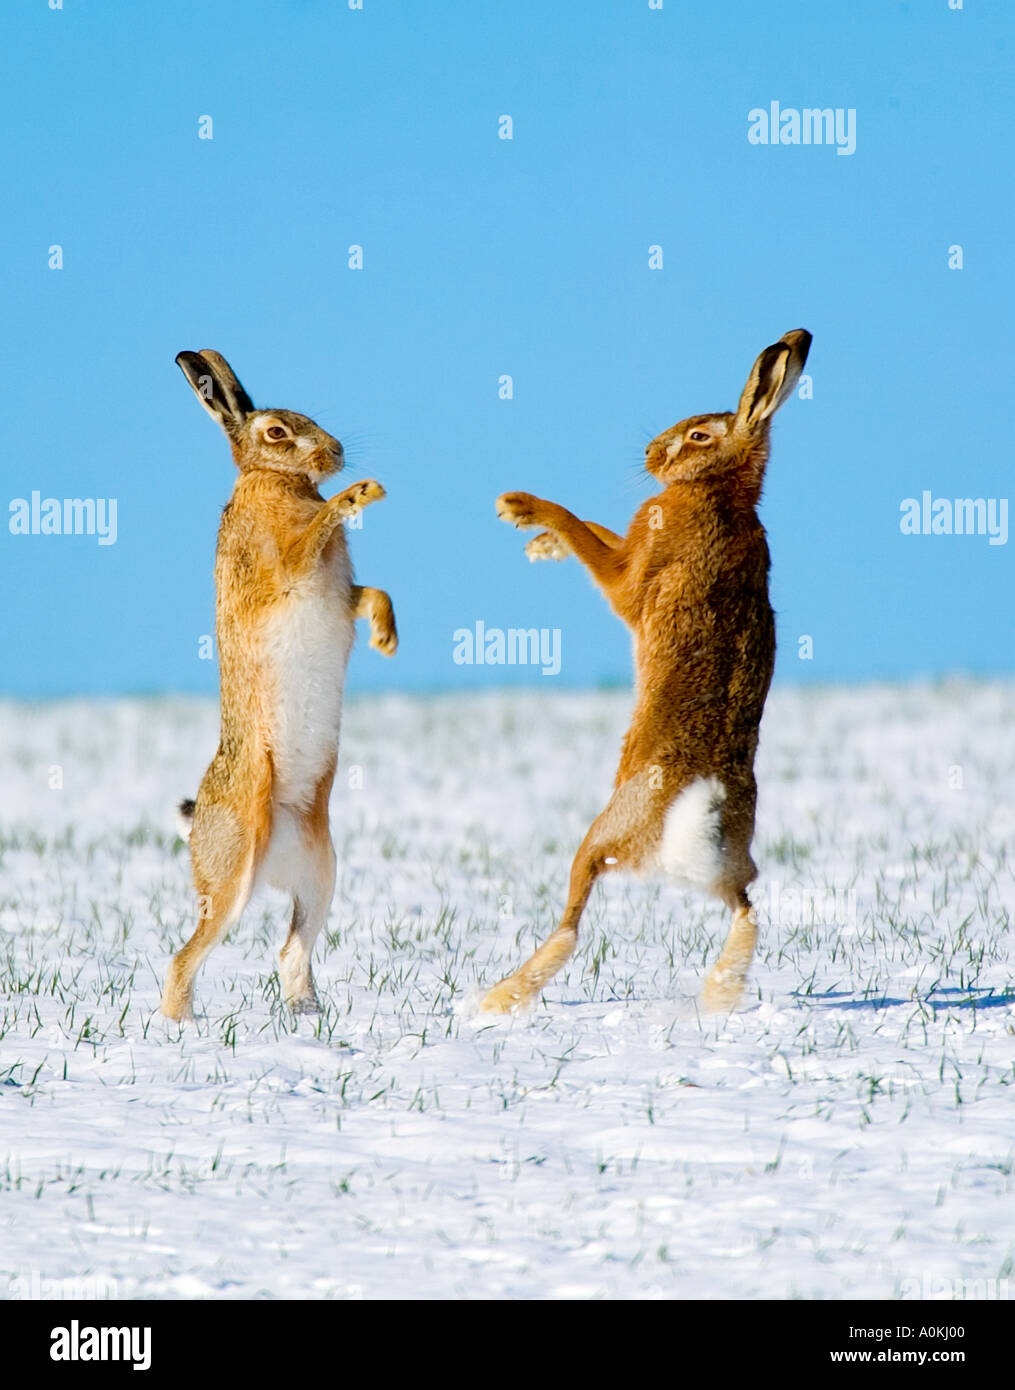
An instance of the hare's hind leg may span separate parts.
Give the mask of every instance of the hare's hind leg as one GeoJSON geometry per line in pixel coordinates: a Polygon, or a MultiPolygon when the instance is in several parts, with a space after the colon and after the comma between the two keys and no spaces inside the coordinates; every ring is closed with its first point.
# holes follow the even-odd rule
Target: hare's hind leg
{"type": "Polygon", "coordinates": [[[326,923],[334,891],[336,871],[336,859],[330,836],[328,806],[333,777],[332,770],[320,781],[310,811],[299,816],[280,807],[279,815],[289,815],[295,835],[292,840],[292,853],[283,877],[277,874],[272,881],[292,892],[293,910],[288,936],[279,956],[279,974],[284,998],[295,1013],[317,1013],[320,1009],[310,960],[316,939],[326,923]]]}
{"type": "Polygon", "coordinates": [[[567,904],[559,926],[518,971],[502,980],[485,995],[481,1007],[484,1012],[512,1013],[530,1006],[544,986],[563,966],[572,955],[577,942],[578,924],[594,883],[603,868],[603,858],[596,854],[589,843],[592,833],[591,829],[573,862],[567,904]]]}
{"type": "Polygon", "coordinates": [[[484,1012],[511,1013],[529,1006],[545,985],[571,957],[577,943],[579,922],[596,879],[608,868],[629,866],[651,818],[651,798],[643,781],[635,777],[617,789],[607,806],[590,828],[577,853],[571,869],[568,900],[559,926],[520,969],[494,986],[483,999],[481,1007],[484,1012]]]}
{"type": "Polygon", "coordinates": [[[198,895],[199,923],[191,938],[170,962],[161,1003],[162,1015],[181,1022],[193,1018],[192,997],[194,979],[205,957],[239,919],[250,897],[259,860],[263,855],[269,828],[267,807],[261,803],[244,815],[221,803],[205,801],[198,797],[190,839],[195,885],[198,895]]]}
{"type": "Polygon", "coordinates": [[[741,1000],[755,951],[758,933],[756,916],[747,893],[747,886],[757,878],[757,870],[749,851],[753,835],[756,797],[755,780],[751,777],[739,786],[729,789],[725,807],[724,830],[726,845],[726,868],[721,880],[714,889],[733,913],[732,924],[718,961],[707,976],[702,995],[703,1006],[708,1013],[732,1010],[741,1000]]]}
{"type": "Polygon", "coordinates": [[[703,1006],[707,1012],[720,1012],[732,1010],[741,1000],[755,951],[757,938],[757,920],[746,889],[731,894],[727,901],[733,912],[733,921],[718,961],[707,976],[702,994],[703,1006]]]}

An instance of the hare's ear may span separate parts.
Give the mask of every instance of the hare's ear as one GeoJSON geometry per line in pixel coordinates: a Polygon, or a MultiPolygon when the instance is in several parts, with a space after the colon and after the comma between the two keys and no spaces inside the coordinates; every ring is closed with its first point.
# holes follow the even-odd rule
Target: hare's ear
{"type": "Polygon", "coordinates": [[[812,335],[804,329],[790,330],[776,343],[764,349],[755,362],[742,394],[736,415],[737,425],[754,428],[768,419],[791,395],[798,381],[807,357],[812,335]]]}
{"type": "Polygon", "coordinates": [[[234,433],[254,408],[251,400],[224,358],[213,350],[205,349],[198,352],[183,351],[177,355],[176,360],[202,405],[229,435],[234,433]]]}

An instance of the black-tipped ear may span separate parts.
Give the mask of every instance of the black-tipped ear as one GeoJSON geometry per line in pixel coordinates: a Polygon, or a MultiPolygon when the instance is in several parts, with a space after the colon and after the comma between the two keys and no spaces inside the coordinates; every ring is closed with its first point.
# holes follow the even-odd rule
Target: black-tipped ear
{"type": "Polygon", "coordinates": [[[230,402],[234,413],[243,416],[252,413],[255,408],[252,401],[227,361],[220,353],[211,349],[201,349],[200,354],[214,370],[230,402]]]}
{"type": "Polygon", "coordinates": [[[798,381],[806,361],[812,336],[806,329],[790,330],[776,343],[764,349],[755,362],[743,391],[737,411],[737,424],[752,428],[767,420],[791,395],[798,381]]]}
{"type": "Polygon", "coordinates": [[[225,359],[213,350],[205,349],[198,352],[187,350],[180,352],[175,359],[204,408],[222,427],[228,434],[234,433],[254,407],[249,397],[225,359]]]}

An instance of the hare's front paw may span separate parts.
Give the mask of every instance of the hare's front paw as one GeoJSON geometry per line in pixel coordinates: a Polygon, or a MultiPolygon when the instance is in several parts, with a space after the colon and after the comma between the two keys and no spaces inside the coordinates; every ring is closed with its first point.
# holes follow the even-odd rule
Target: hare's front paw
{"type": "Polygon", "coordinates": [[[371,479],[354,484],[333,498],[332,503],[343,517],[350,517],[372,502],[383,499],[386,494],[381,484],[371,479]]]}
{"type": "Polygon", "coordinates": [[[525,553],[532,562],[546,559],[558,561],[566,558],[570,552],[568,548],[556,533],[551,531],[539,533],[525,545],[525,553]]]}
{"type": "Polygon", "coordinates": [[[497,500],[496,506],[498,517],[502,520],[510,523],[519,528],[528,528],[542,524],[540,520],[541,510],[544,504],[537,498],[525,492],[514,492],[501,495],[497,500]]]}
{"type": "Polygon", "coordinates": [[[371,625],[370,646],[374,648],[386,656],[393,656],[397,649],[398,641],[397,632],[393,623],[389,625],[371,625]]]}

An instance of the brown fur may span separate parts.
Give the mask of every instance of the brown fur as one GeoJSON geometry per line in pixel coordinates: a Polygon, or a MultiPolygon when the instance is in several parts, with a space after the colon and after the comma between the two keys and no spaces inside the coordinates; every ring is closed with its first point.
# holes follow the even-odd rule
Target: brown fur
{"type": "Polygon", "coordinates": [[[720,810],[719,869],[706,886],[729,906],[735,917],[723,952],[705,984],[704,1001],[708,1008],[731,1008],[740,998],[754,952],[757,927],[746,889],[757,873],[750,852],[757,798],[753,767],[762,712],[775,660],[775,623],[768,596],[769,551],[756,511],[768,456],[770,417],[792,392],[807,357],[811,334],[795,329],[760,354],[734,413],[692,416],[659,435],[647,449],[647,468],[664,490],[638,509],[624,537],[594,523],[582,522],[565,508],[522,492],[498,498],[498,516],[520,527],[548,528],[526,546],[530,558],[557,558],[571,552],[586,566],[617,615],[632,629],[635,641],[636,699],[610,802],[591,827],[574,859],[567,903],[558,928],[525,965],[486,994],[483,1009],[506,1013],[527,1005],[573,953],[581,916],[596,878],[610,868],[649,871],[657,868],[667,817],[677,798],[700,779],[715,779],[725,791],[720,810]]]}
{"type": "Polygon", "coordinates": [[[240,475],[221,519],[215,565],[217,637],[220,663],[221,727],[219,747],[203,779],[193,809],[190,843],[200,922],[191,938],[170,963],[161,1011],[175,1020],[191,1017],[193,980],[202,960],[241,915],[280,828],[288,832],[269,880],[293,893],[293,922],[279,961],[284,994],[295,1009],[310,1011],[318,1007],[309,960],[314,940],[326,918],[334,885],[335,859],[329,831],[328,804],[337,758],[338,725],[334,695],[340,692],[355,617],[369,617],[373,645],[390,656],[398,646],[391,600],[382,591],[354,585],[342,521],[385,494],[376,481],[359,482],[325,502],[316,484],[343,467],[342,445],[306,417],[287,410],[257,411],[223,357],[209,349],[176,358],[204,407],[225,429],[240,475]],[[348,622],[348,644],[333,657],[335,689],[325,690],[321,732],[308,734],[309,751],[300,744],[304,705],[285,706],[300,678],[278,659],[278,644],[299,620],[309,626],[303,651],[294,635],[291,661],[317,661],[313,631],[348,622]],[[292,768],[279,767],[286,734],[292,768]]]}

